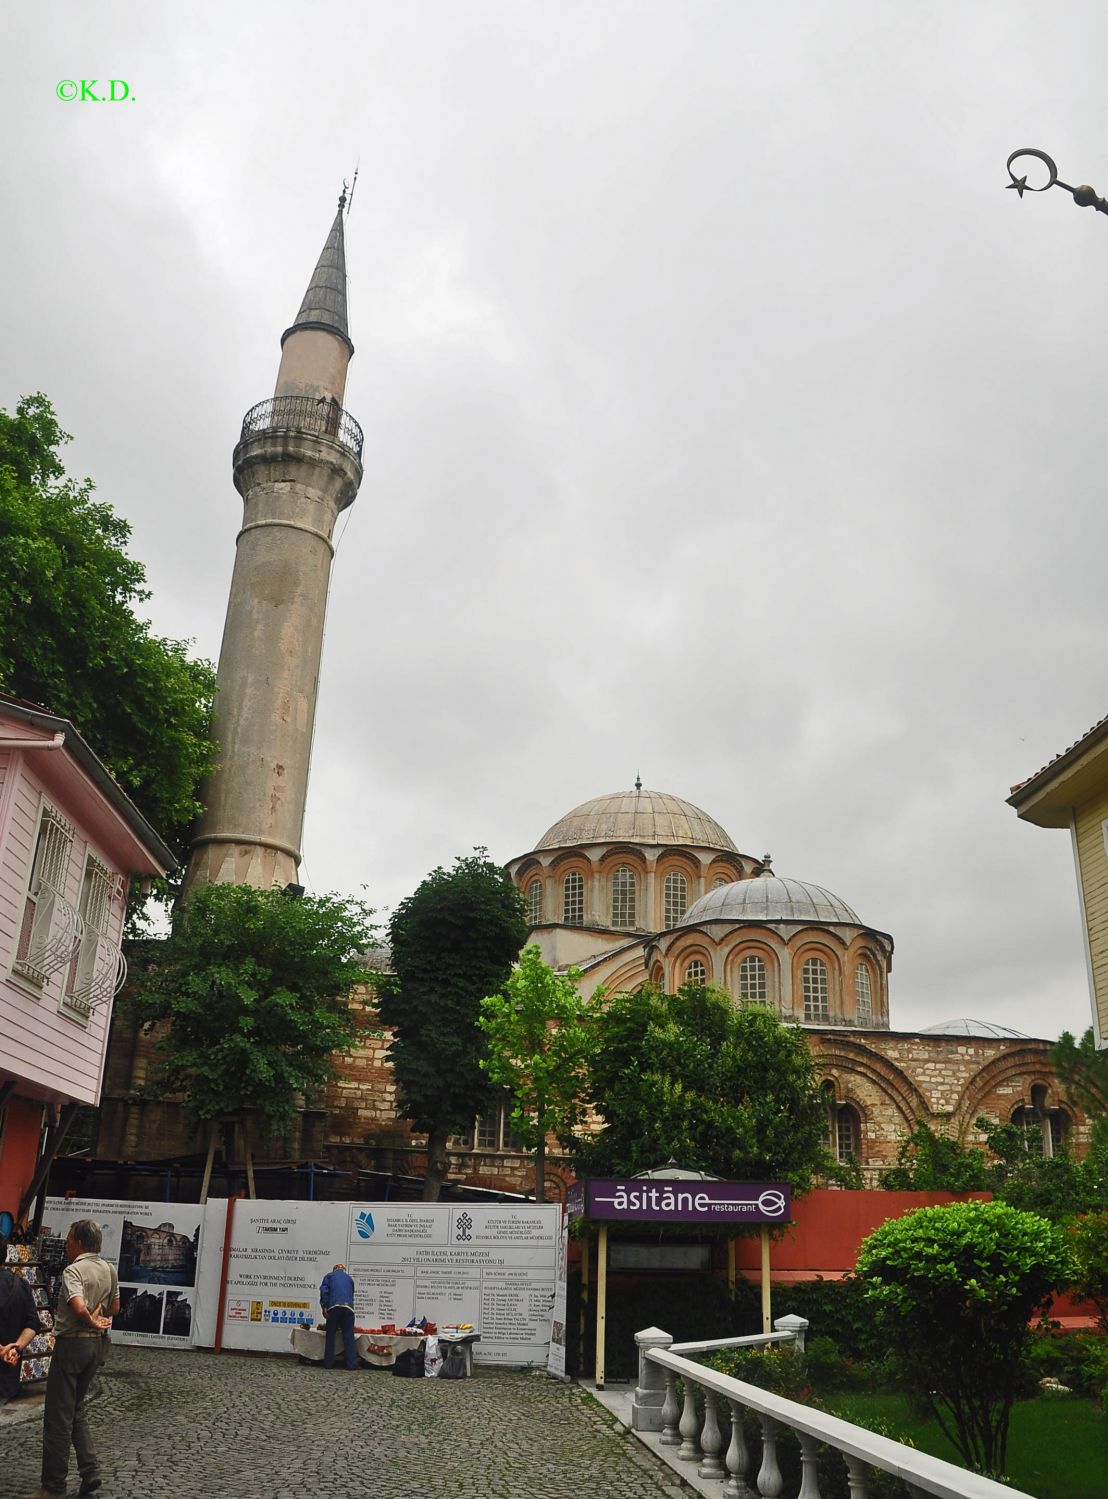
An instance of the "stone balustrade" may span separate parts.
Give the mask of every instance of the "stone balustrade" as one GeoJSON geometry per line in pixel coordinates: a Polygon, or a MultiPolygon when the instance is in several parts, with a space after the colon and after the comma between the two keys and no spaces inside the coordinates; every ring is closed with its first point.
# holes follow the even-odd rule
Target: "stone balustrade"
{"type": "Polygon", "coordinates": [[[836,1450],[846,1468],[851,1499],[866,1499],[869,1470],[876,1468],[900,1477],[913,1499],[931,1495],[943,1499],[1027,1499],[1019,1491],[815,1409],[709,1369],[688,1356],[724,1348],[790,1344],[802,1353],[808,1321],[795,1316],[776,1319],[774,1334],[675,1345],[668,1334],[654,1327],[637,1334],[640,1379],[632,1403],[632,1428],[641,1432],[657,1432],[661,1447],[675,1448],[678,1461],[694,1465],[699,1480],[720,1480],[720,1499],[781,1499],[785,1487],[778,1456],[782,1440],[794,1440],[799,1444],[802,1478],[795,1499],[821,1499],[817,1463],[821,1445],[836,1450]],[[761,1428],[760,1453],[750,1449],[745,1428],[746,1413],[752,1413],[761,1428]]]}

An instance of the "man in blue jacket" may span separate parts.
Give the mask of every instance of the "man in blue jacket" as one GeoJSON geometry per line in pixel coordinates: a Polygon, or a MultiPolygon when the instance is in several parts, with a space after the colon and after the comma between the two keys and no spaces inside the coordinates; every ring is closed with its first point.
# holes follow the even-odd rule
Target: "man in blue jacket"
{"type": "Polygon", "coordinates": [[[325,1321],[325,1341],[324,1368],[332,1368],[334,1364],[336,1331],[341,1331],[345,1358],[345,1367],[349,1370],[357,1369],[354,1326],[354,1282],[342,1263],[337,1263],[323,1279],[320,1290],[320,1301],[325,1321]]]}

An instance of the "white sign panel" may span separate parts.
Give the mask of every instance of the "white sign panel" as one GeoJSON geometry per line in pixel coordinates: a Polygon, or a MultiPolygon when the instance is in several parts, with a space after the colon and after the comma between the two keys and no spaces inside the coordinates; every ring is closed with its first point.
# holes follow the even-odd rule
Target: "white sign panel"
{"type": "Polygon", "coordinates": [[[192,1345],[198,1265],[202,1251],[204,1208],[191,1204],[48,1197],[43,1222],[44,1231],[64,1237],[73,1221],[86,1218],[96,1221],[103,1230],[102,1256],[116,1264],[119,1279],[121,1310],[113,1321],[112,1337],[117,1343],[153,1346],[188,1347],[192,1345]]]}
{"type": "MultiPolygon", "coordinates": [[[[443,1324],[471,1322],[481,1337],[474,1351],[478,1362],[509,1365],[546,1362],[561,1223],[560,1205],[358,1203],[353,1205],[242,1200],[235,1206],[224,1309],[223,1344],[227,1347],[288,1352],[290,1327],[308,1316],[319,1321],[318,1289],[323,1276],[338,1261],[346,1264],[355,1282],[356,1326],[402,1325],[417,1317],[443,1324]]],[[[218,1256],[212,1241],[207,1276],[218,1256]]],[[[224,1204],[211,1203],[208,1210],[223,1210],[224,1204]]]]}

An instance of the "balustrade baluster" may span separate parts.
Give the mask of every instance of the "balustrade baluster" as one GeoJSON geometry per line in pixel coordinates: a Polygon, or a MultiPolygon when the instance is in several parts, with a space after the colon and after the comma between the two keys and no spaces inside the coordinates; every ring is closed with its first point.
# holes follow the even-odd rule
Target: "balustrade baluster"
{"type": "Polygon", "coordinates": [[[660,1437],[660,1445],[675,1446],[679,1445],[680,1437],[677,1424],[680,1410],[676,1389],[677,1381],[672,1369],[666,1368],[664,1372],[666,1390],[661,1415],[662,1427],[660,1437]]]}
{"type": "Polygon", "coordinates": [[[749,1463],[749,1454],[744,1432],[744,1408],[737,1400],[729,1399],[731,1426],[730,1441],[725,1458],[726,1469],[729,1476],[722,1490],[724,1499],[750,1499],[751,1491],[746,1480],[749,1463]]]}
{"type": "Polygon", "coordinates": [[[679,1430],[682,1440],[677,1453],[677,1457],[688,1460],[698,1460],[701,1454],[698,1441],[699,1421],[695,1398],[695,1387],[693,1381],[686,1376],[684,1380],[684,1402],[679,1426],[679,1430]]]}
{"type": "Polygon", "coordinates": [[[866,1499],[867,1491],[866,1465],[857,1457],[843,1455],[847,1468],[850,1499],[866,1499]]]}
{"type": "Polygon", "coordinates": [[[767,1415],[761,1415],[762,1437],[762,1462],[757,1476],[758,1494],[764,1499],[779,1499],[783,1489],[784,1481],[777,1459],[777,1438],[778,1426],[774,1418],[767,1415]]]}
{"type": "Polygon", "coordinates": [[[797,1433],[801,1450],[802,1480],[797,1499],[822,1499],[818,1478],[818,1443],[815,1437],[805,1434],[797,1433]]]}
{"type": "Polygon", "coordinates": [[[703,1453],[703,1460],[698,1468],[698,1476],[705,1478],[724,1478],[725,1470],[719,1455],[722,1448],[722,1436],[719,1424],[716,1400],[711,1390],[705,1388],[703,1392],[704,1398],[704,1418],[700,1440],[703,1453]]]}

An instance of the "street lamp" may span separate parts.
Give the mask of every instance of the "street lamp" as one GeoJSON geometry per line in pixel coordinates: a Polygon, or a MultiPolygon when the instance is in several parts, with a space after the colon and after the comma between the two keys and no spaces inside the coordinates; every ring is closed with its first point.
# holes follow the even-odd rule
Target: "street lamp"
{"type": "Polygon", "coordinates": [[[1086,184],[1073,187],[1059,179],[1055,163],[1046,153],[1034,148],[1021,148],[1008,156],[1007,167],[1010,181],[1006,188],[1016,190],[1021,200],[1025,191],[1042,192],[1056,185],[1069,192],[1078,206],[1093,207],[1099,212],[1108,214],[1108,201],[1098,195],[1094,188],[1086,184]],[[1042,186],[1029,187],[1027,174],[1017,176],[1013,169],[1013,163],[1024,157],[1030,157],[1044,164],[1048,173],[1048,179],[1042,186]]]}

